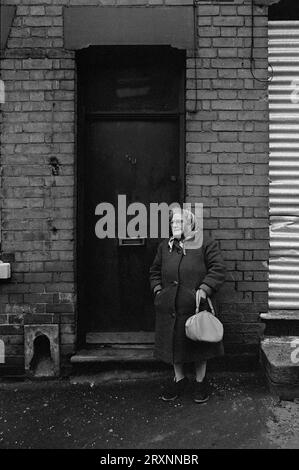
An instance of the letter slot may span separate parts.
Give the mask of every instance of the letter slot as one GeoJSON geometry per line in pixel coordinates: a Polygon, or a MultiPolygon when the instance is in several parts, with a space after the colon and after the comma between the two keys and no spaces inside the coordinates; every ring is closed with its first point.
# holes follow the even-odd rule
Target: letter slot
{"type": "Polygon", "coordinates": [[[119,238],[118,241],[119,246],[123,247],[130,246],[145,246],[146,240],[146,238],[136,237],[131,237],[127,238],[119,238]]]}

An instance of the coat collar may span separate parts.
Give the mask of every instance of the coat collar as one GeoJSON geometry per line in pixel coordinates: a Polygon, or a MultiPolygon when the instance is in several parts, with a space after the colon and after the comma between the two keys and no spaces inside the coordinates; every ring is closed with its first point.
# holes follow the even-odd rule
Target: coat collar
{"type": "Polygon", "coordinates": [[[168,240],[169,252],[172,252],[173,250],[174,241],[177,240],[179,247],[182,249],[183,255],[186,255],[186,249],[184,245],[186,241],[190,240],[195,237],[193,232],[192,234],[186,237],[187,238],[182,238],[179,240],[174,237],[175,236],[170,237],[169,242],[168,240]]]}

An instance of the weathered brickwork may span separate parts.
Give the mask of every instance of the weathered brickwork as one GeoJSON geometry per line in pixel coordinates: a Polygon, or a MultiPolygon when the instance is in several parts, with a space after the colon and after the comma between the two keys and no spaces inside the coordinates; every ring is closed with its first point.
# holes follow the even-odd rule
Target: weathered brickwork
{"type": "MultiPolygon", "coordinates": [[[[121,5],[154,7],[158,5],[191,5],[191,0],[6,0],[3,4],[16,6],[16,14],[1,62],[1,74],[6,86],[6,102],[2,107],[1,164],[1,213],[2,259],[12,263],[12,280],[0,284],[0,336],[6,339],[7,360],[9,364],[23,366],[23,325],[30,323],[60,323],[62,356],[66,358],[75,350],[76,328],[75,243],[76,221],[75,134],[76,129],[75,94],[75,53],[63,49],[63,6],[70,5],[121,5]]],[[[225,324],[225,342],[228,353],[256,354],[260,331],[259,312],[267,310],[268,212],[268,120],[267,83],[255,80],[250,70],[251,20],[250,1],[238,0],[233,3],[201,2],[198,6],[198,46],[195,59],[192,51],[187,51],[186,86],[186,182],[187,201],[202,201],[205,207],[205,227],[219,242],[228,266],[227,281],[219,297],[221,317],[225,324]],[[197,110],[193,112],[195,104],[197,86],[197,110]]],[[[255,6],[254,75],[263,80],[267,77],[267,8],[255,6]]]]}
{"type": "MultiPolygon", "coordinates": [[[[251,3],[239,1],[232,5],[207,4],[199,6],[199,15],[197,66],[198,114],[187,114],[187,198],[192,201],[201,200],[205,206],[205,226],[219,242],[224,253],[228,269],[227,280],[219,298],[221,317],[225,323],[225,332],[226,351],[253,354],[257,349],[261,329],[258,320],[259,312],[267,311],[268,239],[268,118],[267,83],[255,80],[250,70],[251,22],[251,3]]],[[[254,75],[261,80],[267,79],[267,10],[255,7],[254,47],[255,66],[254,75]]],[[[194,108],[195,88],[194,59],[189,58],[187,72],[187,108],[194,108]]]]}

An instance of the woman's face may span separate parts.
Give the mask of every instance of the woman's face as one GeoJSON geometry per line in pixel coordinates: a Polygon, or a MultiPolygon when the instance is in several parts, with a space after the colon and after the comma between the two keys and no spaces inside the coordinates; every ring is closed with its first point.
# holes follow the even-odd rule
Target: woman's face
{"type": "Polygon", "coordinates": [[[180,214],[176,213],[175,213],[172,218],[171,223],[171,228],[173,236],[177,238],[181,238],[182,235],[184,230],[184,220],[182,216],[180,214]]]}

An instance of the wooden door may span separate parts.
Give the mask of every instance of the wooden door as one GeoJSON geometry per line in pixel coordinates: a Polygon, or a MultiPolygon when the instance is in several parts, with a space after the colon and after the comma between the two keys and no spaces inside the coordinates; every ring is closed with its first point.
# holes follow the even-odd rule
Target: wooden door
{"type": "Polygon", "coordinates": [[[102,202],[111,203],[115,209],[117,232],[118,195],[125,195],[127,204],[138,202],[143,203],[148,210],[151,202],[182,202],[183,182],[181,153],[182,145],[181,131],[183,116],[182,104],[184,62],[182,54],[169,48],[113,48],[93,49],[78,57],[80,105],[78,179],[79,187],[78,222],[78,285],[80,322],[86,332],[154,331],[154,309],[148,281],[149,269],[159,241],[148,236],[138,245],[122,244],[116,233],[114,238],[97,239],[95,228],[99,216],[95,215],[95,207],[102,202]]]}

